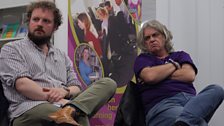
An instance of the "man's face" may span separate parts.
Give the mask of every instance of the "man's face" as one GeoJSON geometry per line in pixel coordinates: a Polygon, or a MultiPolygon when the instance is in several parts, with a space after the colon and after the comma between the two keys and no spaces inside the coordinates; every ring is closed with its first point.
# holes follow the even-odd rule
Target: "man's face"
{"type": "Polygon", "coordinates": [[[31,40],[38,45],[45,44],[43,43],[48,43],[54,31],[56,30],[54,22],[54,16],[52,11],[47,9],[38,8],[33,10],[29,23],[29,31],[28,35],[31,40]]]}
{"type": "Polygon", "coordinates": [[[146,28],[144,31],[144,37],[145,45],[148,51],[156,55],[156,54],[161,52],[166,51],[165,46],[165,37],[158,31],[152,28],[146,28]]]}

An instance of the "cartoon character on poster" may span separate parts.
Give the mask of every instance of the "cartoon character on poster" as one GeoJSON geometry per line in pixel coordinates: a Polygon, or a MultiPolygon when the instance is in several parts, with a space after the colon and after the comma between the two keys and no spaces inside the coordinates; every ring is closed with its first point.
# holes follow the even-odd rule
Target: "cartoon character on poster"
{"type": "Polygon", "coordinates": [[[141,22],[141,16],[142,16],[141,12],[142,0],[128,0],[128,7],[131,14],[134,19],[139,23],[141,22]]]}
{"type": "Polygon", "coordinates": [[[69,37],[68,42],[69,57],[74,61],[74,65],[76,70],[79,74],[79,78],[83,83],[83,87],[86,88],[94,81],[103,77],[109,77],[113,79],[117,82],[118,89],[114,97],[110,100],[108,104],[103,107],[90,121],[91,125],[103,125],[112,126],[116,115],[116,111],[119,104],[120,99],[127,83],[134,78],[133,66],[136,56],[137,56],[136,39],[137,24],[130,14],[127,6],[124,1],[120,0],[108,0],[104,1],[100,0],[69,0],[69,15],[69,24],[68,31],[69,37]]]}

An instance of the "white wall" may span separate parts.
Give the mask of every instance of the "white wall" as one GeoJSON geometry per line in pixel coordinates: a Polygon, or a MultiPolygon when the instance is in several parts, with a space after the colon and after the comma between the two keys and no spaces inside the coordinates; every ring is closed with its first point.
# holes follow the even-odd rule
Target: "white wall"
{"type": "Polygon", "coordinates": [[[156,0],[142,0],[142,21],[151,20],[156,18],[156,0]]]}
{"type": "Polygon", "coordinates": [[[56,32],[55,31],[54,38],[54,43],[55,47],[56,47],[63,51],[67,54],[68,52],[68,0],[63,0],[63,2],[60,0],[55,0],[55,2],[58,8],[60,8],[60,9],[62,13],[63,18],[63,22],[62,24],[56,32]]]}
{"type": "MultiPolygon", "coordinates": [[[[198,91],[199,91],[207,85],[216,83],[224,87],[224,35],[224,0],[156,0],[156,19],[167,25],[167,26],[172,32],[174,37],[173,42],[176,50],[183,50],[187,51],[191,55],[199,70],[195,84],[198,91]]],[[[223,126],[224,120],[223,121],[224,108],[224,104],[222,104],[215,114],[210,123],[211,126],[223,126]]]]}

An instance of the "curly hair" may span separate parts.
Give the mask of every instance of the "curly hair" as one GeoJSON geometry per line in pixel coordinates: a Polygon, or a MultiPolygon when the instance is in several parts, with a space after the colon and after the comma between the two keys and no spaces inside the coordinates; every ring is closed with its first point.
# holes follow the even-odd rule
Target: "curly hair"
{"type": "Polygon", "coordinates": [[[60,11],[56,6],[55,3],[48,1],[39,1],[37,2],[32,2],[27,8],[27,22],[29,23],[33,10],[39,8],[50,10],[52,10],[52,11],[54,15],[54,21],[56,29],[58,29],[58,28],[62,23],[62,15],[60,11]]]}
{"type": "Polygon", "coordinates": [[[144,23],[142,27],[137,36],[137,44],[140,49],[144,52],[146,52],[150,53],[145,46],[144,33],[145,29],[150,28],[152,28],[156,30],[162,34],[165,38],[165,48],[168,53],[173,52],[174,50],[173,46],[172,41],[171,41],[173,37],[171,32],[167,29],[165,25],[161,24],[159,21],[155,20],[150,20],[152,21],[148,21],[144,23]]]}

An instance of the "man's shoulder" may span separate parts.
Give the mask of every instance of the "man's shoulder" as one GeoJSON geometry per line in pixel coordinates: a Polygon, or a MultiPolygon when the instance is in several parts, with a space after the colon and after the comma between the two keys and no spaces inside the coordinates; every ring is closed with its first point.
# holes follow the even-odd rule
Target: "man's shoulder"
{"type": "Polygon", "coordinates": [[[18,47],[22,49],[28,48],[27,47],[27,43],[26,45],[27,41],[24,39],[20,39],[22,40],[18,40],[7,42],[9,43],[4,44],[2,48],[3,50],[9,48],[18,48],[18,47]]]}
{"type": "Polygon", "coordinates": [[[188,53],[182,50],[178,50],[180,51],[171,52],[174,54],[188,54],[188,53]]]}
{"type": "Polygon", "coordinates": [[[138,55],[135,61],[136,62],[140,62],[141,64],[150,60],[151,61],[155,61],[157,58],[153,55],[149,53],[141,53],[140,55],[139,53],[139,57],[138,55]]]}
{"type": "Polygon", "coordinates": [[[176,51],[171,53],[171,56],[189,56],[191,55],[186,52],[182,50],[180,51],[176,51]]]}
{"type": "Polygon", "coordinates": [[[139,56],[137,57],[141,58],[148,57],[146,58],[152,57],[150,58],[154,57],[156,57],[149,53],[144,53],[146,52],[139,54],[139,56]]]}
{"type": "Polygon", "coordinates": [[[12,45],[16,45],[14,46],[19,45],[29,42],[27,41],[30,41],[26,38],[24,38],[17,40],[8,42],[8,43],[5,44],[8,45],[6,44],[12,45]]]}

